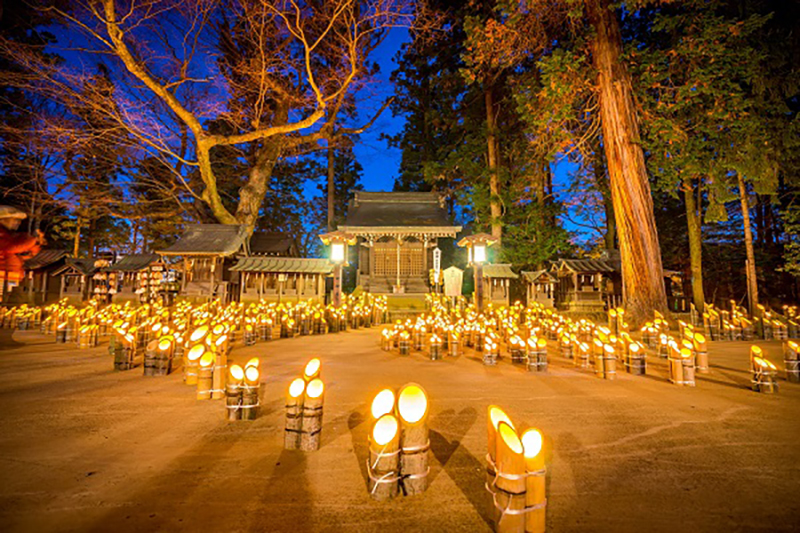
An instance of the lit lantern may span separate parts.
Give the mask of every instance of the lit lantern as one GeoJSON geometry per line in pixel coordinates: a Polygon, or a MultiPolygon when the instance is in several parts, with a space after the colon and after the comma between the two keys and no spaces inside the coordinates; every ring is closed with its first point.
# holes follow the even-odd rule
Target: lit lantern
{"type": "Polygon", "coordinates": [[[483,300],[484,294],[482,265],[488,261],[487,248],[497,241],[493,236],[483,233],[468,236],[462,239],[458,242],[458,246],[467,248],[468,256],[468,263],[474,267],[475,285],[475,305],[478,313],[483,313],[483,300]]]}
{"type": "Polygon", "coordinates": [[[544,440],[540,431],[531,427],[523,433],[521,439],[524,451],[526,475],[526,510],[525,519],[526,523],[525,528],[526,533],[544,533],[546,514],[545,508],[546,504],[546,473],[543,450],[544,446],[544,440]]]}
{"type": "Polygon", "coordinates": [[[380,501],[384,501],[397,496],[400,469],[399,450],[399,444],[400,428],[397,418],[391,414],[383,414],[373,425],[369,440],[369,448],[370,456],[368,464],[369,486],[370,494],[373,499],[380,501]]]}
{"type": "Polygon", "coordinates": [[[300,377],[291,382],[288,392],[285,409],[285,427],[284,448],[288,450],[300,449],[304,395],[306,386],[306,381],[300,377]]]}
{"type": "Polygon", "coordinates": [[[334,266],[334,274],[333,303],[334,307],[338,307],[342,305],[341,285],[342,267],[347,265],[347,246],[356,244],[356,237],[343,231],[335,231],[320,235],[320,238],[325,245],[330,247],[330,259],[334,266]]]}
{"type": "Polygon", "coordinates": [[[397,397],[397,410],[401,426],[400,441],[400,474],[404,481],[404,486],[406,495],[418,494],[424,492],[428,485],[427,475],[429,471],[428,464],[428,453],[430,445],[427,422],[429,410],[429,403],[427,395],[422,387],[412,382],[403,386],[399,391],[397,397]]]}

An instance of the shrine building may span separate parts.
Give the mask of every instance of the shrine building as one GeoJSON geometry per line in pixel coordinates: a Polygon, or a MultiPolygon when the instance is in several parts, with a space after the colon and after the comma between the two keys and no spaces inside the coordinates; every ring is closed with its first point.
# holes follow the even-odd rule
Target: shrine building
{"type": "Polygon", "coordinates": [[[357,237],[357,284],[367,291],[377,294],[414,294],[429,292],[428,272],[433,266],[433,251],[437,247],[439,238],[455,238],[461,227],[453,224],[443,197],[436,192],[373,192],[357,191],[349,206],[347,221],[338,228],[357,237]]]}

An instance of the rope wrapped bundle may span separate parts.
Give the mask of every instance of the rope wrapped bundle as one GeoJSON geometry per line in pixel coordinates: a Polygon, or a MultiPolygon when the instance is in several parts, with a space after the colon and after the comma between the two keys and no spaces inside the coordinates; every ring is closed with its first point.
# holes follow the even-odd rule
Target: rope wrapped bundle
{"type": "Polygon", "coordinates": [[[451,357],[458,357],[461,353],[461,347],[462,339],[458,332],[454,331],[450,331],[448,335],[448,355],[451,357]]]}
{"type": "Polygon", "coordinates": [[[422,351],[425,337],[425,327],[421,328],[415,328],[413,336],[413,349],[416,351],[422,351]]]}
{"type": "Polygon", "coordinates": [[[603,361],[604,347],[603,342],[599,339],[594,339],[592,345],[592,354],[591,361],[593,362],[595,373],[598,377],[602,378],[604,375],[603,361]]]}
{"type": "Polygon", "coordinates": [[[199,361],[199,366],[197,376],[197,389],[196,396],[197,400],[210,400],[211,398],[213,383],[213,376],[214,354],[211,352],[205,352],[201,357],[199,361]]]}
{"type": "Polygon", "coordinates": [[[99,341],[98,331],[97,326],[88,324],[87,324],[80,327],[78,331],[78,342],[79,348],[83,349],[95,347],[98,345],[99,341]]]}
{"type": "Polygon", "coordinates": [[[252,365],[245,368],[244,375],[244,383],[242,387],[242,403],[240,408],[242,411],[241,420],[255,420],[258,415],[260,384],[260,374],[258,366],[252,365]]]}
{"type": "Polygon", "coordinates": [[[565,334],[560,337],[560,342],[559,346],[560,348],[561,356],[568,359],[573,359],[573,348],[574,344],[568,335],[565,334]]]}
{"type": "Polygon", "coordinates": [[[787,381],[791,383],[800,383],[800,346],[794,341],[789,341],[784,344],[784,359],[787,381]]]}
{"type": "Polygon", "coordinates": [[[429,433],[427,422],[429,410],[429,404],[427,394],[420,385],[413,383],[408,383],[400,389],[397,396],[397,410],[400,423],[400,480],[405,496],[419,494],[427,490],[429,469],[428,462],[428,453],[430,448],[429,433]]]}
{"type": "Polygon", "coordinates": [[[483,341],[483,355],[482,357],[484,366],[496,366],[499,353],[499,346],[495,339],[490,336],[486,336],[483,341]]]}
{"type": "Polygon", "coordinates": [[[645,352],[639,344],[634,342],[629,345],[627,358],[625,364],[627,372],[636,375],[646,375],[646,365],[645,352]]]}
{"type": "Polygon", "coordinates": [[[381,335],[381,343],[380,341],[381,350],[386,351],[390,351],[392,347],[392,332],[387,328],[383,328],[381,335]]]}
{"type": "Polygon", "coordinates": [[[602,360],[603,370],[603,377],[607,380],[616,380],[616,356],[614,347],[607,343],[604,347],[604,351],[602,360]]]}
{"type": "Polygon", "coordinates": [[[226,379],[228,374],[227,369],[227,356],[223,353],[214,352],[214,363],[212,379],[212,384],[211,399],[221,399],[225,397],[226,393],[226,379]]]}
{"type": "Polygon", "coordinates": [[[398,348],[400,355],[409,355],[410,351],[410,334],[406,331],[402,331],[399,336],[398,348]]]}
{"type": "Polygon", "coordinates": [[[523,364],[527,362],[526,356],[525,343],[518,335],[513,335],[508,339],[509,348],[509,352],[512,364],[523,364]]]}
{"type": "Polygon", "coordinates": [[[230,369],[226,387],[226,414],[229,421],[241,420],[242,411],[241,408],[243,400],[243,393],[242,386],[245,374],[244,369],[238,365],[232,365],[230,369]]]}
{"type": "Polygon", "coordinates": [[[431,360],[437,360],[441,359],[442,345],[442,339],[438,335],[434,333],[431,337],[429,343],[429,356],[431,360]]]}
{"type": "Polygon", "coordinates": [[[185,356],[184,367],[184,384],[191,386],[197,385],[198,377],[199,361],[206,351],[205,345],[201,344],[195,344],[185,356]]]}
{"type": "Polygon", "coordinates": [[[778,388],[777,379],[777,367],[765,358],[758,356],[753,357],[753,364],[754,368],[752,382],[752,389],[757,392],[769,394],[776,393],[778,388]]]}
{"type": "Polygon", "coordinates": [[[578,344],[578,349],[577,354],[574,358],[574,363],[577,367],[586,369],[590,368],[590,348],[588,344],[582,342],[578,344]]]}
{"type": "Polygon", "coordinates": [[[301,434],[303,414],[303,405],[306,385],[306,381],[301,378],[296,378],[290,385],[287,395],[285,409],[284,448],[288,450],[295,450],[300,449],[301,434]]]}
{"type": "Polygon", "coordinates": [[[66,329],[67,325],[67,322],[62,322],[56,327],[55,338],[55,343],[66,343],[67,339],[67,333],[66,329]]]}
{"type": "Polygon", "coordinates": [[[310,381],[306,387],[303,402],[301,429],[300,449],[304,451],[315,451],[319,449],[321,438],[322,423],[324,399],[324,383],[318,378],[310,381]]]}
{"type": "Polygon", "coordinates": [[[245,346],[251,346],[255,344],[257,340],[257,335],[252,324],[250,323],[245,325],[243,340],[245,346]]]}
{"type": "Polygon", "coordinates": [[[521,533],[525,531],[526,485],[526,469],[523,446],[514,428],[505,421],[500,421],[497,430],[496,446],[495,479],[491,487],[493,495],[495,510],[495,531],[502,533],[521,533]]]}
{"type": "Polygon", "coordinates": [[[172,365],[175,342],[173,335],[165,335],[156,341],[156,347],[154,359],[153,375],[168,375],[172,370],[172,365]]]}
{"type": "Polygon", "coordinates": [[[155,376],[156,374],[155,370],[158,345],[158,340],[153,339],[149,342],[145,350],[143,369],[143,376],[155,376]]]}
{"type": "Polygon", "coordinates": [[[369,480],[368,485],[371,497],[378,501],[385,501],[393,498],[398,495],[398,489],[400,454],[399,440],[400,430],[397,418],[392,414],[384,414],[374,423],[369,439],[369,457],[367,467],[369,480]]]}
{"type": "Polygon", "coordinates": [[[692,340],[694,353],[696,358],[696,372],[703,374],[707,374],[709,371],[708,348],[705,336],[700,333],[695,333],[692,340]]]}

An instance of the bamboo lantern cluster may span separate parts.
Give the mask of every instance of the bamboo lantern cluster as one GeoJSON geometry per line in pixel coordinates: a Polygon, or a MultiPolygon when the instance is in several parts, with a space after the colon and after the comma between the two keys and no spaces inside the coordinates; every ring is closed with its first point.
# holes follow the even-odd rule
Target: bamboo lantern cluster
{"type": "Polygon", "coordinates": [[[441,359],[441,355],[443,343],[442,338],[435,333],[430,336],[429,342],[429,356],[431,360],[437,360],[441,359]]]}
{"type": "Polygon", "coordinates": [[[777,392],[778,387],[777,380],[777,369],[773,363],[759,355],[752,355],[753,373],[751,382],[753,391],[770,394],[777,392]]]}
{"type": "Polygon", "coordinates": [[[784,362],[787,381],[791,383],[800,383],[800,347],[796,341],[789,341],[783,344],[784,352],[784,362]]]}
{"type": "Polygon", "coordinates": [[[321,360],[313,357],[304,368],[303,376],[292,381],[287,392],[285,410],[284,448],[288,450],[317,451],[320,447],[324,399],[324,384],[321,379],[321,360]]]}
{"type": "Polygon", "coordinates": [[[691,348],[687,346],[682,347],[675,341],[671,339],[670,344],[669,367],[669,379],[674,385],[695,387],[695,358],[691,348]]]}
{"type": "Polygon", "coordinates": [[[370,458],[367,463],[370,495],[376,500],[385,501],[398,495],[401,490],[404,495],[409,496],[426,492],[428,485],[430,440],[427,420],[430,407],[427,393],[419,384],[409,383],[399,389],[396,395],[392,389],[384,389],[377,394],[371,403],[371,414],[374,421],[371,428],[369,439],[370,458]]]}
{"type": "Polygon", "coordinates": [[[547,371],[548,362],[547,359],[547,341],[543,338],[530,337],[527,342],[527,370],[529,371],[543,372],[547,371]]]}
{"type": "Polygon", "coordinates": [[[541,432],[535,428],[530,428],[519,434],[510,418],[500,407],[492,405],[488,407],[487,426],[487,473],[489,477],[487,487],[493,498],[495,531],[505,533],[544,532],[546,521],[546,469],[544,459],[544,440],[541,432]]]}

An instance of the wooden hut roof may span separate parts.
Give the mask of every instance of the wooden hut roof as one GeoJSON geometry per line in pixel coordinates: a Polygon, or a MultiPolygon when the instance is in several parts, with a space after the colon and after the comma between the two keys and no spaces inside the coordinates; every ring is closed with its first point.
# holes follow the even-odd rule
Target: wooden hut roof
{"type": "Polygon", "coordinates": [[[95,265],[96,259],[92,258],[67,258],[65,264],[61,267],[52,272],[53,275],[62,275],[67,274],[70,270],[74,273],[86,276],[91,276],[97,271],[97,267],[95,265]]]}
{"type": "Polygon", "coordinates": [[[549,274],[547,270],[540,270],[536,271],[522,271],[521,275],[526,282],[531,283],[551,283],[556,281],[553,276],[549,274]]]}
{"type": "Polygon", "coordinates": [[[100,269],[103,272],[134,272],[142,270],[159,261],[159,256],[154,253],[147,253],[143,254],[131,254],[123,257],[122,259],[111,265],[100,269]]]}
{"type": "Polygon", "coordinates": [[[619,272],[621,268],[614,262],[603,259],[560,259],[553,263],[553,270],[561,271],[565,269],[577,273],[606,273],[619,272]]]}
{"type": "Polygon", "coordinates": [[[454,236],[461,228],[452,224],[443,199],[437,192],[378,192],[356,191],[355,196],[350,203],[346,223],[339,228],[346,231],[355,232],[361,228],[415,228],[422,231],[426,228],[436,229],[450,233],[454,236]]]}
{"type": "Polygon", "coordinates": [[[295,240],[291,237],[284,233],[278,232],[256,232],[251,236],[249,247],[250,253],[254,255],[292,256],[297,255],[296,251],[295,240]]]}
{"type": "Polygon", "coordinates": [[[68,256],[69,252],[67,250],[59,249],[48,249],[46,250],[42,250],[24,262],[24,268],[27,270],[35,270],[47,267],[68,256]]]}
{"type": "Polygon", "coordinates": [[[156,252],[161,255],[187,256],[192,255],[229,256],[243,250],[247,237],[247,228],[243,225],[209,224],[198,224],[189,226],[177,242],[166,249],[156,252]]]}
{"type": "Polygon", "coordinates": [[[510,264],[485,264],[483,267],[483,276],[486,278],[503,278],[516,279],[520,276],[513,272],[510,264]]]}
{"type": "Polygon", "coordinates": [[[333,265],[326,259],[304,258],[288,258],[257,256],[252,256],[239,259],[240,260],[230,269],[234,271],[253,272],[278,273],[328,274],[332,271],[333,265]]]}

